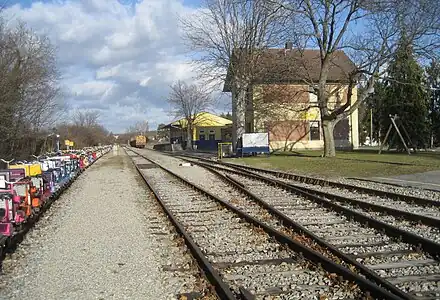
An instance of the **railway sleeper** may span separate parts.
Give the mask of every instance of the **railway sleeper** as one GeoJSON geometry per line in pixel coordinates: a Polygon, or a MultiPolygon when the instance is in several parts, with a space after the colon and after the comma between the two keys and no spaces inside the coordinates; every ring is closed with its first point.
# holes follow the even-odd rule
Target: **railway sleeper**
{"type": "MultiPolygon", "coordinates": [[[[359,267],[363,270],[363,274],[365,274],[371,279],[373,279],[373,281],[385,286],[390,290],[391,290],[398,295],[406,299],[413,299],[410,295],[405,293],[389,283],[385,281],[370,270],[367,269],[363,266],[358,263],[354,260],[349,258],[345,255],[341,253],[337,253],[341,258],[341,254],[342,256],[345,261],[349,261],[351,263],[355,265],[359,268],[359,267]]],[[[289,223],[290,219],[286,218],[283,220],[286,221],[287,219],[287,223],[289,223]]],[[[248,191],[247,190],[247,194],[252,196],[252,194],[248,191]]],[[[254,195],[253,194],[254,199],[255,199],[259,198],[254,195]]],[[[335,251],[337,250],[333,247],[330,247],[335,251]]],[[[318,238],[312,234],[313,238],[318,238]]],[[[302,227],[301,232],[305,229],[302,227]]],[[[330,246],[326,243],[325,242],[326,246],[330,246]]],[[[222,175],[218,173],[220,177],[222,175]]],[[[278,215],[281,214],[280,212],[278,215]]],[[[261,199],[258,200],[261,201],[261,199]]],[[[322,239],[321,242],[323,242],[322,239]]],[[[235,185],[238,186],[240,185],[235,185]]]]}
{"type": "MultiPolygon", "coordinates": [[[[198,188],[203,192],[201,193],[207,195],[212,199],[214,199],[230,210],[233,211],[241,217],[252,223],[256,226],[261,228],[268,233],[276,238],[279,242],[287,244],[290,248],[302,253],[308,259],[321,265],[330,272],[335,272],[343,275],[345,279],[351,280],[357,283],[364,291],[367,290],[377,297],[391,299],[401,299],[401,298],[383,289],[362,277],[337,264],[321,254],[315,251],[310,249],[302,244],[294,241],[284,234],[277,231],[255,219],[249,215],[239,210],[227,203],[217,198],[205,190],[198,188]]],[[[190,184],[189,182],[166,168],[161,167],[166,171],[188,185],[190,184]]]]}

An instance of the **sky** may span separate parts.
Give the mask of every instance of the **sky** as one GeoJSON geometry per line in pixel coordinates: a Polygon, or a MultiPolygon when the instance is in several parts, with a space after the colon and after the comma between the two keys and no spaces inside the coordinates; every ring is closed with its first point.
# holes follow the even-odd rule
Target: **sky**
{"type": "MultiPolygon", "coordinates": [[[[196,74],[189,64],[190,60],[183,45],[178,25],[178,17],[199,10],[200,0],[45,0],[41,1],[23,0],[10,0],[2,15],[11,27],[19,20],[23,21],[37,33],[47,35],[58,50],[58,63],[61,74],[61,82],[64,92],[63,98],[70,110],[79,109],[91,109],[100,111],[100,123],[113,132],[122,133],[131,125],[138,121],[149,120],[151,130],[155,129],[159,123],[167,123],[175,119],[166,100],[172,83],[178,80],[192,82],[196,74]]],[[[217,104],[214,112],[228,111],[228,96],[222,102],[217,104]]]]}

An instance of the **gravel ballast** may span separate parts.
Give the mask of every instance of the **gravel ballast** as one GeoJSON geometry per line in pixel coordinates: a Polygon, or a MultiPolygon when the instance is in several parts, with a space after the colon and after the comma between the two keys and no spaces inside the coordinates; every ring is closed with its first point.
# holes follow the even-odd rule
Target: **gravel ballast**
{"type": "Polygon", "coordinates": [[[199,274],[191,257],[182,246],[182,242],[173,231],[172,227],[136,172],[129,158],[121,148],[117,153],[110,152],[79,177],[36,226],[26,237],[18,250],[4,261],[4,273],[1,278],[0,299],[175,299],[178,293],[200,292],[206,289],[206,282],[199,274]]]}
{"type": "MultiPolygon", "coordinates": [[[[345,178],[336,176],[331,178],[326,177],[317,175],[304,174],[293,172],[288,172],[284,170],[280,170],[272,169],[274,171],[285,172],[291,174],[295,174],[314,179],[329,180],[327,181],[362,187],[384,191],[394,193],[410,196],[418,197],[440,201],[440,192],[432,190],[424,189],[420,187],[406,186],[401,186],[373,181],[369,181],[367,178],[362,180],[351,178],[345,178]]],[[[250,165],[236,161],[229,161],[238,166],[246,167],[250,167],[250,165]]],[[[271,169],[265,168],[260,168],[263,170],[269,170],[271,169]]],[[[292,182],[296,182],[292,180],[292,182]]]]}
{"type": "MultiPolygon", "coordinates": [[[[145,166],[141,173],[146,175],[176,217],[184,226],[209,260],[224,278],[235,292],[241,286],[258,297],[274,293],[269,299],[277,299],[286,295],[288,299],[322,299],[326,296],[330,299],[342,299],[360,296],[357,288],[351,289],[345,281],[343,285],[331,285],[330,275],[324,271],[314,271],[315,267],[309,268],[309,262],[302,261],[295,252],[285,248],[261,230],[242,221],[233,213],[221,207],[213,201],[202,196],[197,196],[191,188],[186,187],[166,174],[160,169],[151,167],[146,160],[139,156],[132,158],[136,164],[145,166]],[[273,260],[273,263],[265,263],[259,266],[253,266],[254,263],[273,260]],[[294,261],[287,263],[281,263],[275,261],[287,259],[294,261]]],[[[222,182],[214,175],[203,168],[196,166],[181,166],[182,160],[174,158],[152,151],[140,151],[136,149],[135,151],[150,158],[195,184],[224,199],[235,206],[240,206],[242,196],[222,182]]],[[[252,215],[259,213],[256,208],[247,207],[246,211],[252,215]]],[[[278,229],[277,223],[266,222],[278,229]]]]}
{"type": "MultiPolygon", "coordinates": [[[[369,252],[371,254],[357,260],[368,267],[375,264],[375,270],[379,276],[384,277],[396,283],[397,287],[406,292],[414,293],[430,291],[434,293],[439,291],[437,283],[433,280],[428,280],[433,273],[437,274],[440,266],[437,261],[431,261],[431,257],[424,254],[413,251],[411,245],[394,241],[382,233],[358,223],[351,221],[336,213],[322,208],[312,201],[304,199],[289,192],[236,174],[232,171],[227,174],[239,182],[290,217],[330,243],[338,247],[344,252],[355,256],[359,253],[369,252]],[[418,276],[426,277],[427,284],[422,288],[416,278],[412,283],[410,278],[399,278],[403,276],[409,276],[409,272],[417,272],[418,276]],[[386,251],[398,251],[393,255],[387,255],[386,251]],[[408,267],[399,267],[397,263],[408,264],[408,267]],[[376,252],[384,252],[385,256],[376,252]]],[[[403,227],[407,230],[433,240],[438,239],[438,233],[428,230],[427,226],[421,225],[416,226],[409,224],[403,224],[407,221],[397,220],[388,216],[382,220],[395,226],[403,227]],[[393,220],[384,220],[389,218],[393,220]]],[[[201,181],[200,185],[210,185],[206,182],[213,182],[208,189],[222,195],[229,190],[224,184],[214,180],[207,180],[209,172],[205,171],[204,177],[201,181]]],[[[185,172],[185,168],[181,167],[180,173],[189,177],[194,177],[195,170],[199,168],[195,167],[186,168],[194,172],[185,172]]],[[[167,160],[167,164],[178,171],[177,161],[167,160]]],[[[248,201],[241,209],[248,212],[252,207],[248,201]]],[[[327,188],[303,184],[319,189],[335,190],[335,188],[327,188]]],[[[359,210],[359,212],[379,218],[376,214],[359,210]]],[[[400,202],[401,207],[410,205],[400,202]]],[[[160,163],[165,163],[166,158],[162,158],[160,163]]],[[[348,192],[352,197],[356,193],[348,192]]],[[[233,204],[241,206],[239,202],[233,204]]],[[[400,201],[390,200],[396,203],[400,201]]],[[[265,174],[268,178],[272,176],[265,174]]],[[[155,159],[160,159],[157,155],[155,159]]]]}

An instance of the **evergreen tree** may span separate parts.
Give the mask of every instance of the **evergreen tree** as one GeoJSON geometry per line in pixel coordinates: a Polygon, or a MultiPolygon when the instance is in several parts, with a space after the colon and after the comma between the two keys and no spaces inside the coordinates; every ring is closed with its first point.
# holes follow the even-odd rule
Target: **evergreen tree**
{"type": "Polygon", "coordinates": [[[431,142],[431,146],[440,146],[440,62],[434,60],[430,63],[432,64],[426,68],[427,80],[427,84],[430,89],[429,109],[430,131],[431,142]]]}
{"type": "Polygon", "coordinates": [[[230,120],[232,120],[232,116],[228,111],[225,115],[225,113],[221,113],[220,116],[220,117],[230,120]]]}
{"type": "MultiPolygon", "coordinates": [[[[428,95],[423,85],[424,76],[423,70],[417,62],[414,56],[412,45],[408,43],[403,34],[398,48],[388,68],[388,73],[381,112],[381,130],[382,140],[391,122],[389,115],[393,115],[397,114],[408,133],[412,143],[418,147],[424,147],[428,144],[429,134],[427,119],[428,117],[428,95]]],[[[393,128],[393,133],[389,138],[387,144],[398,149],[403,149],[403,144],[393,128]]],[[[405,139],[407,139],[402,129],[401,131],[405,139]]],[[[410,142],[406,140],[407,145],[410,142]]]]}

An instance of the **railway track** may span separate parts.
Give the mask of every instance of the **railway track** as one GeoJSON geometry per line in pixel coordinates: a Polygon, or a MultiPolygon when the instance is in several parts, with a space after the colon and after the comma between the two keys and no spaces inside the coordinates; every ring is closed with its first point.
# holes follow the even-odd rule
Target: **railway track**
{"type": "MultiPolygon", "coordinates": [[[[346,212],[349,208],[332,203],[323,199],[317,202],[312,199],[318,198],[312,195],[307,199],[283,190],[277,182],[272,179],[264,179],[260,176],[237,169],[204,163],[204,167],[212,167],[223,173],[228,173],[229,178],[253,193],[257,198],[266,200],[271,210],[280,212],[293,220],[305,230],[332,245],[339,251],[350,256],[404,292],[412,295],[417,299],[440,299],[440,287],[438,283],[440,279],[440,265],[438,259],[440,245],[435,243],[438,238],[437,234],[432,235],[434,242],[425,239],[425,247],[419,245],[418,241],[423,240],[406,231],[397,230],[386,224],[375,224],[374,228],[369,228],[361,223],[349,220],[356,214],[346,212]],[[399,233],[405,235],[407,243],[399,242],[399,233]],[[430,252],[420,252],[424,248],[430,252]],[[381,232],[384,228],[388,235],[381,232]]],[[[366,214],[360,208],[353,211],[361,212],[366,218],[356,218],[360,221],[369,221],[370,214],[366,214]]]]}
{"type": "MultiPolygon", "coordinates": [[[[290,173],[276,170],[272,170],[237,164],[219,161],[215,161],[219,164],[251,171],[261,174],[271,175],[280,179],[296,183],[301,182],[317,186],[330,187],[336,188],[347,191],[354,191],[360,194],[397,200],[409,203],[416,203],[420,205],[433,206],[440,206],[440,192],[428,189],[412,188],[410,189],[399,186],[363,179],[351,178],[337,181],[309,176],[290,173]],[[374,188],[371,187],[372,184],[374,188]]],[[[212,163],[214,157],[206,154],[197,156],[180,153],[177,156],[185,157],[190,159],[193,158],[212,163]]]]}
{"type": "Polygon", "coordinates": [[[186,246],[183,240],[162,208],[152,192],[145,200],[147,209],[142,212],[144,218],[148,229],[147,230],[148,234],[152,236],[152,242],[156,248],[161,247],[160,252],[162,266],[161,267],[161,273],[165,276],[160,280],[168,294],[167,300],[171,297],[179,299],[200,299],[211,300],[218,299],[217,295],[211,290],[212,286],[201,273],[196,262],[186,246]]]}
{"type": "Polygon", "coordinates": [[[296,183],[300,182],[316,186],[336,188],[347,192],[349,191],[353,191],[364,197],[368,195],[381,198],[391,199],[408,203],[431,207],[440,207],[440,193],[429,190],[425,191],[418,188],[416,192],[409,193],[408,190],[412,190],[414,189],[409,189],[394,187],[384,184],[375,184],[375,188],[368,187],[365,183],[363,184],[357,179],[356,184],[346,183],[324,179],[316,178],[308,176],[293,174],[289,173],[246,166],[229,163],[224,163],[225,165],[233,167],[238,166],[238,167],[259,173],[273,176],[287,181],[296,183]]]}
{"type": "Polygon", "coordinates": [[[219,198],[202,189],[206,197],[202,200],[194,194],[194,187],[183,189],[182,181],[188,185],[189,181],[165,168],[160,171],[144,158],[137,158],[134,163],[143,167],[149,166],[147,170],[141,170],[150,182],[161,173],[160,180],[152,185],[156,184],[157,193],[161,193],[166,202],[164,206],[171,205],[170,212],[189,231],[189,235],[195,236],[194,240],[208,260],[221,279],[231,286],[235,296],[254,298],[249,295],[254,295],[258,299],[269,294],[278,299],[274,294],[283,299],[342,299],[346,298],[359,299],[359,291],[353,283],[357,284],[363,291],[368,291],[378,299],[404,299],[388,292],[344,267],[344,262],[334,262],[327,257],[332,255],[327,250],[310,239],[293,232],[278,219],[272,216],[256,204],[249,201],[248,196],[243,197],[243,193],[234,194],[232,188],[225,192],[231,197],[225,202],[225,197],[219,198]],[[240,222],[238,217],[250,222],[253,226],[240,222]],[[352,282],[341,281],[340,275],[352,282]],[[210,241],[214,238],[220,239],[221,243],[210,241]],[[219,203],[224,208],[219,214],[219,203]],[[167,174],[176,177],[172,181],[167,174]],[[282,244],[287,244],[290,248],[284,248],[282,244]],[[322,264],[324,270],[315,265],[322,264]],[[181,191],[188,191],[189,197],[181,191]],[[260,241],[261,245],[255,244],[256,240],[260,241]],[[329,285],[329,289],[325,289],[324,285],[329,285]],[[202,234],[198,234],[198,230],[202,230],[202,234]],[[273,241],[274,236],[279,242],[273,241]],[[219,219],[223,222],[213,222],[219,219]],[[179,190],[179,197],[175,197],[179,190]],[[277,286],[280,282],[283,286],[277,286]],[[302,252],[302,256],[297,253],[302,252]]]}
{"type": "MultiPolygon", "coordinates": [[[[231,164],[221,164],[224,168],[232,170],[239,170],[249,174],[260,175],[265,178],[279,180],[299,189],[337,202],[341,205],[350,209],[363,213],[387,223],[391,223],[403,229],[431,240],[440,243],[440,201],[417,197],[418,201],[414,200],[413,196],[400,195],[399,201],[393,192],[390,197],[375,195],[358,193],[352,191],[348,188],[343,190],[338,187],[315,185],[310,183],[294,182],[290,179],[282,178],[274,174],[265,174],[261,172],[250,171],[245,168],[231,164]]],[[[388,195],[382,191],[377,191],[382,195],[388,195]]]]}
{"type": "MultiPolygon", "coordinates": [[[[316,184],[293,181],[288,173],[283,173],[227,163],[212,162],[212,160],[200,159],[200,160],[210,164],[215,163],[227,168],[244,172],[249,172],[269,178],[282,181],[292,186],[313,194],[335,201],[348,208],[354,209],[386,222],[399,223],[400,227],[413,233],[440,242],[440,201],[400,194],[390,193],[380,190],[375,190],[369,189],[368,193],[357,192],[353,190],[353,186],[350,185],[344,189],[340,187],[345,185],[339,183],[335,186],[325,185],[319,178],[316,184]],[[377,191],[377,195],[372,195],[373,191],[377,191]],[[421,223],[415,227],[414,223],[421,223]]],[[[188,159],[199,159],[192,156],[181,156],[188,159]]]]}
{"type": "Polygon", "coordinates": [[[356,177],[346,177],[338,180],[339,183],[346,184],[354,185],[367,188],[372,188],[369,186],[374,185],[376,190],[380,190],[388,192],[391,190],[398,194],[412,195],[418,198],[421,197],[431,197],[440,194],[440,191],[432,188],[415,186],[410,184],[406,186],[404,185],[392,182],[384,182],[377,179],[356,177]]]}
{"type": "MultiPolygon", "coordinates": [[[[337,251],[348,255],[402,291],[420,299],[440,299],[440,287],[438,283],[440,279],[440,266],[437,258],[440,245],[427,241],[426,247],[430,253],[422,252],[416,238],[412,243],[404,243],[396,240],[396,234],[384,234],[379,225],[375,228],[366,228],[359,223],[349,220],[354,215],[340,216],[341,210],[333,211],[319,203],[296,196],[268,183],[255,182],[255,177],[251,180],[235,169],[215,167],[229,174],[229,179],[256,195],[255,199],[265,199],[272,213],[277,212],[282,215],[286,215],[291,220],[295,220],[299,227],[309,232],[309,236],[315,235],[324,240],[329,244],[334,245],[337,251]]],[[[402,232],[411,241],[414,236],[407,232],[402,232]]],[[[388,226],[388,232],[397,230],[388,226]]],[[[205,165],[210,169],[214,165],[205,165]]],[[[396,233],[402,233],[400,229],[396,233]]]]}

